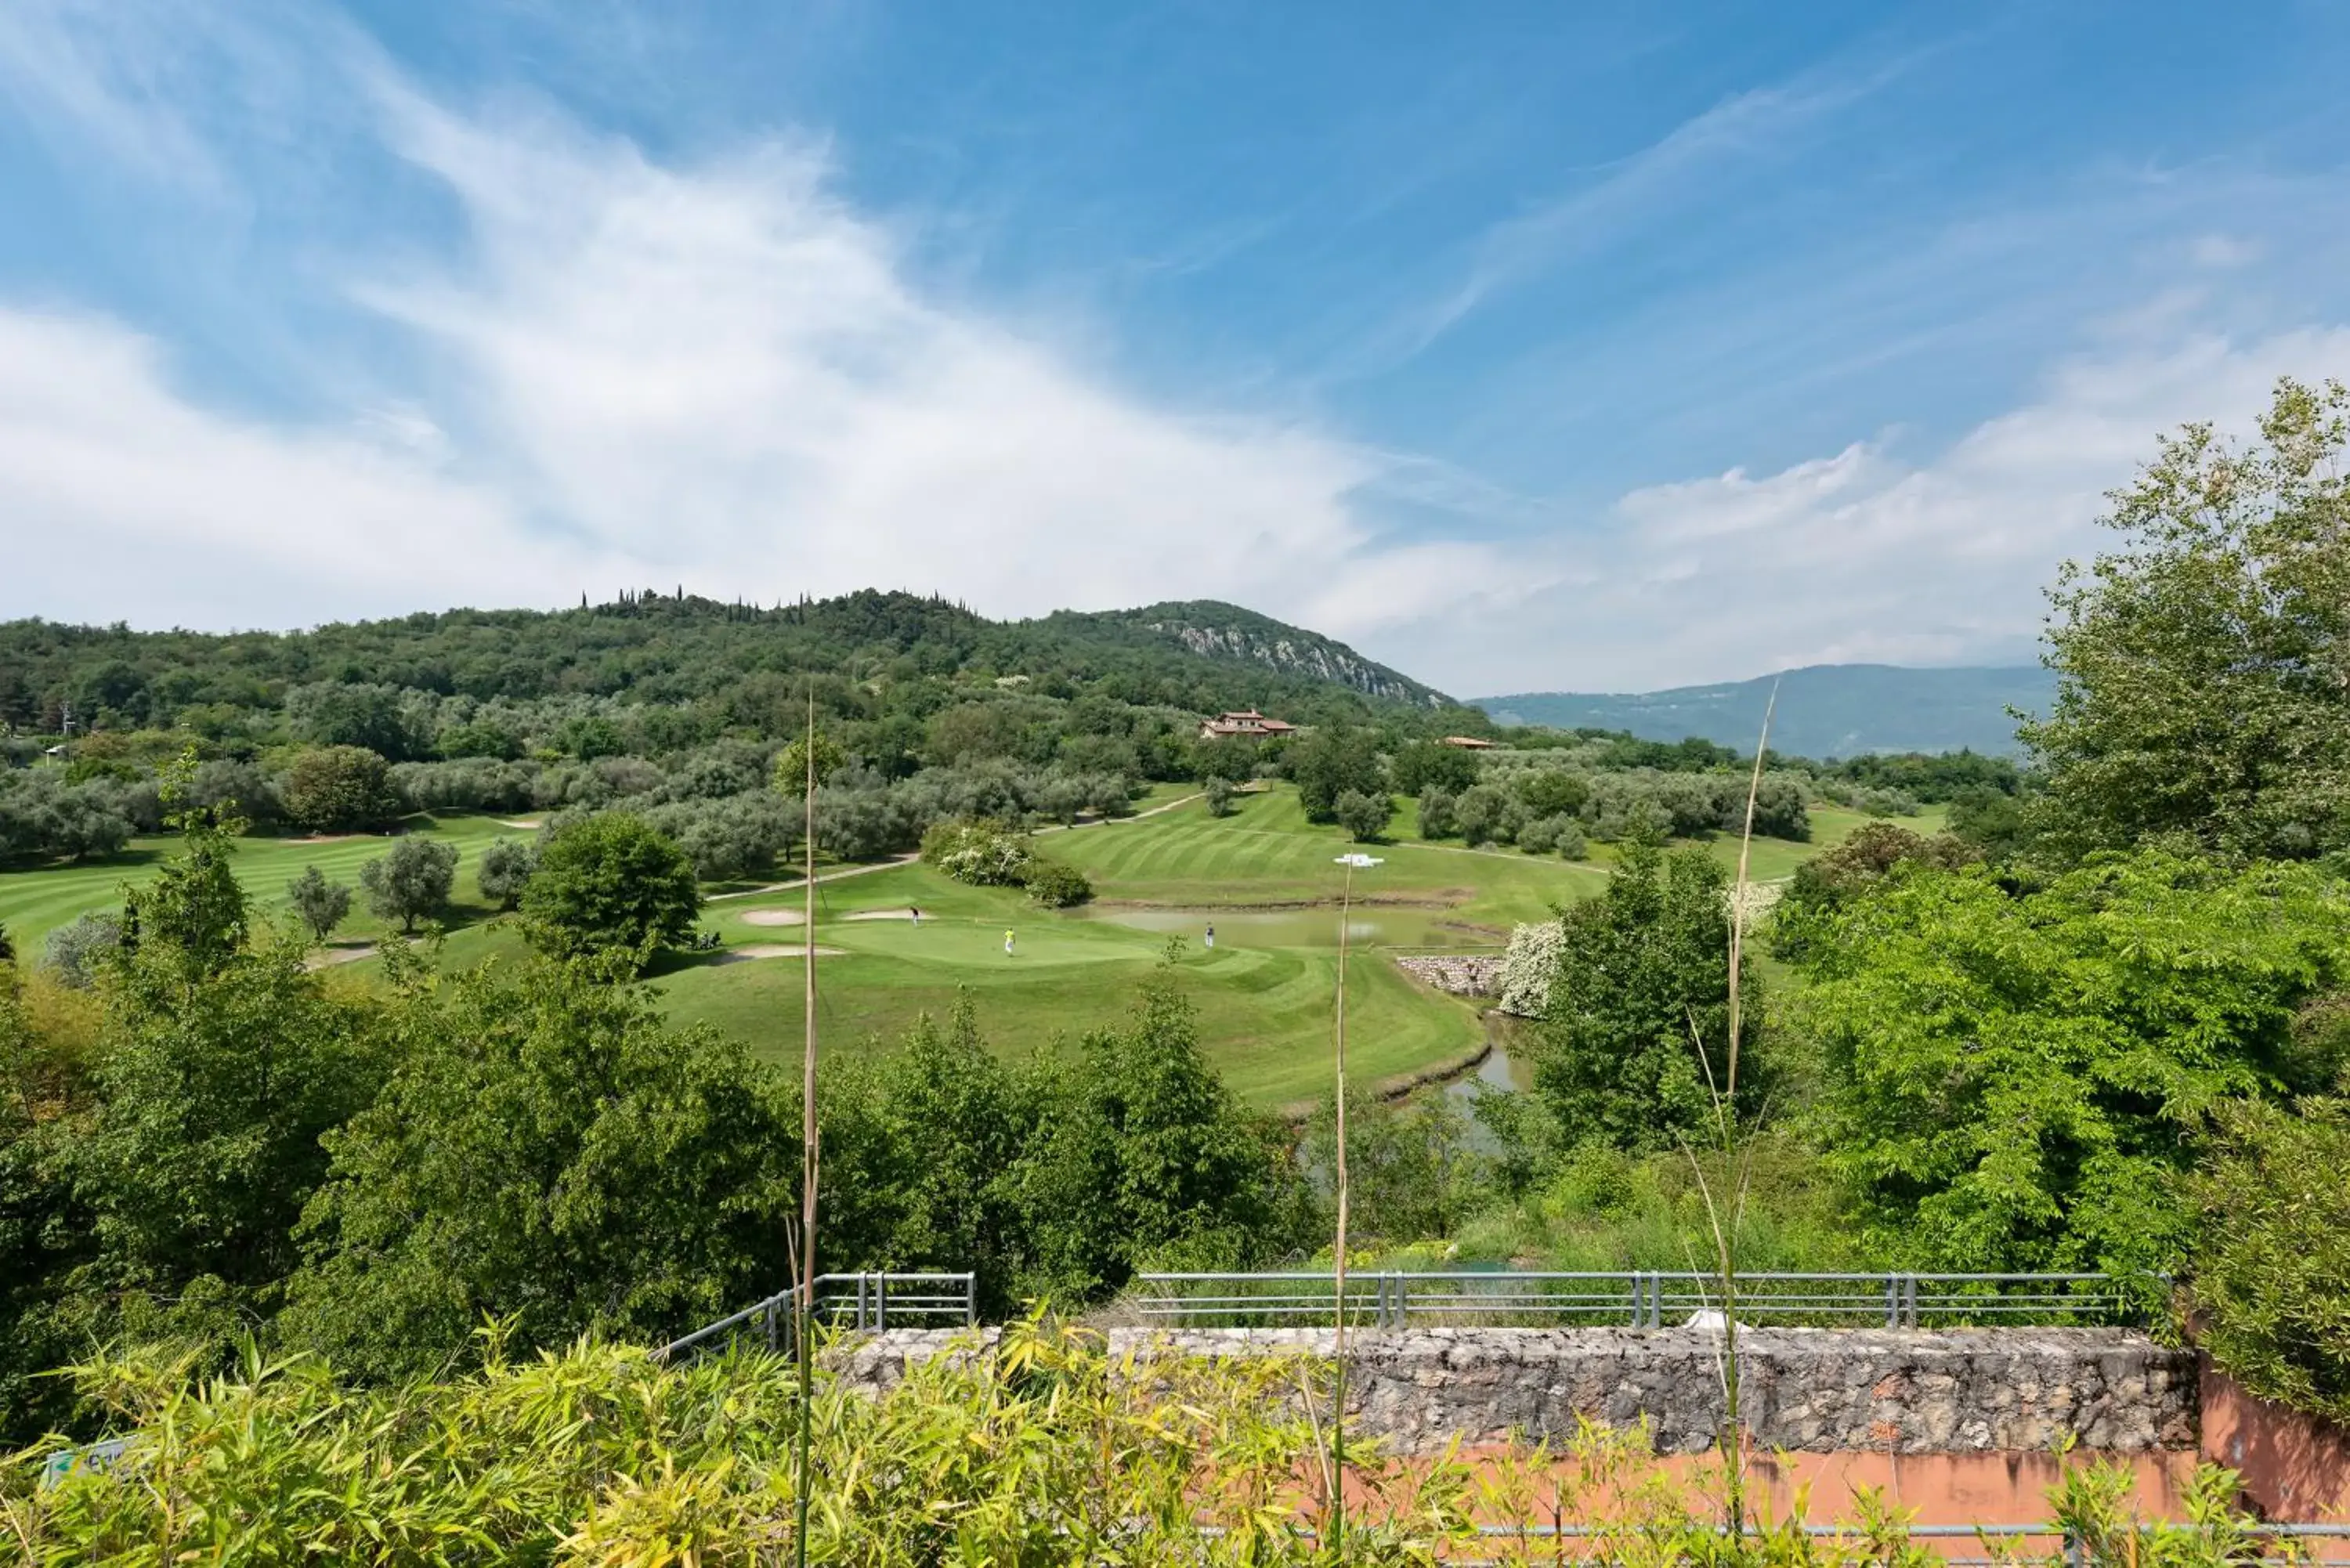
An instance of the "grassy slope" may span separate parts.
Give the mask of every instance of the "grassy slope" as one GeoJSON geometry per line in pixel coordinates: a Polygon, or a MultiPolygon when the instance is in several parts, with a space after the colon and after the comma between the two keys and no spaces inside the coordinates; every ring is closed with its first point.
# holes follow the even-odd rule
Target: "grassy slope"
{"type": "MultiPolygon", "coordinates": [[[[963,888],[916,865],[819,885],[818,942],[842,954],[821,959],[820,1025],[831,1050],[864,1049],[896,1039],[920,1012],[942,1013],[967,986],[990,1039],[1007,1052],[1045,1048],[1117,1020],[1166,947],[1164,937],[1103,920],[1038,909],[1015,891],[963,888]],[[846,919],[859,910],[901,909],[910,901],[925,909],[924,923],[846,919]],[[1015,958],[1001,951],[1006,927],[1019,933],[1015,958]]],[[[1151,818],[1041,836],[1038,847],[1087,870],[1103,900],[1193,909],[1336,901],[1344,835],[1305,821],[1292,789],[1282,784],[1244,797],[1232,817],[1212,819],[1196,800],[1151,818]]],[[[1336,953],[1322,948],[1256,947],[1230,936],[1212,956],[1191,944],[1180,960],[1208,1054],[1243,1097],[1261,1106],[1290,1105],[1315,1095],[1326,1075],[1336,953]]],[[[1412,841],[1408,809],[1399,815],[1396,842],[1375,849],[1385,863],[1358,878],[1357,895],[1443,907],[1447,919],[1499,933],[1602,887],[1604,869],[1505,850],[1473,851],[1412,841]]],[[[1471,1008],[1419,987],[1375,953],[1359,951],[1349,971],[1350,1047],[1357,1074],[1370,1081],[1405,1076],[1476,1049],[1482,1035],[1471,1008]]],[[[780,1057],[796,1054],[801,1012],[801,963],[792,957],[724,963],[681,958],[652,980],[679,1020],[705,1020],[780,1057]]],[[[30,950],[54,926],[118,901],[120,883],[151,876],[167,841],[148,840],[115,862],[0,875],[0,919],[30,950]]],[[[385,842],[367,836],[334,841],[248,839],[241,848],[238,873],[263,909],[282,908],[284,883],[310,864],[348,883],[385,842]]],[[[712,903],[703,918],[733,947],[793,941],[796,930],[750,924],[751,910],[798,908],[799,894],[784,891],[712,903]]],[[[455,910],[442,961],[455,965],[519,950],[518,939],[475,900],[455,910]]],[[[411,825],[460,846],[459,896],[472,900],[479,848],[508,830],[488,817],[455,816],[411,825]]],[[[1865,819],[1824,808],[1811,846],[1757,841],[1755,876],[1780,877],[1865,819]]],[[[380,925],[358,909],[339,940],[379,936],[380,925]]],[[[338,972],[338,983],[362,983],[369,963],[338,972]]],[[[1721,838],[1715,850],[1734,857],[1735,842],[1721,838]]]]}
{"type": "MultiPolygon", "coordinates": [[[[967,987],[987,1037],[1008,1053],[1046,1048],[1122,1018],[1139,981],[1168,950],[1165,938],[1122,925],[1039,909],[1014,890],[965,888],[913,865],[821,888],[817,943],[843,953],[819,959],[819,1029],[830,1050],[886,1047],[922,1012],[941,1015],[967,987]],[[919,929],[900,919],[858,921],[843,918],[858,909],[901,910],[910,901],[925,912],[919,929]],[[1016,955],[1003,953],[1004,929],[1016,932],[1016,955]]],[[[1204,1051],[1240,1095],[1253,1104],[1274,1106],[1313,1096],[1326,1071],[1336,953],[1325,950],[1239,947],[1228,941],[1212,955],[1190,943],[1180,959],[1185,991],[1198,1010],[1204,1051]]],[[[1348,992],[1358,1070],[1372,1079],[1409,1073],[1476,1049],[1482,1038],[1472,1010],[1455,1000],[1422,991],[1374,954],[1358,952],[1349,966],[1348,992]]],[[[656,979],[673,1017],[706,1020],[783,1057],[797,1053],[804,964],[795,957],[730,963],[689,959],[656,979]]],[[[709,912],[729,943],[792,941],[797,931],[752,926],[743,917],[759,906],[797,907],[786,895],[709,912]]]]}
{"type": "MultiPolygon", "coordinates": [[[[88,912],[120,909],[122,886],[148,882],[178,839],[168,836],[136,839],[125,853],[103,862],[0,873],[0,919],[23,950],[36,953],[48,932],[88,912]]],[[[285,885],[312,865],[330,878],[356,888],[361,864],[384,854],[390,840],[382,836],[360,835],[330,838],[249,838],[239,841],[235,872],[257,910],[273,913],[286,909],[285,885]]],[[[461,851],[451,924],[483,919],[492,912],[480,899],[474,878],[481,849],[499,836],[528,839],[530,833],[504,826],[494,818],[478,815],[417,816],[408,819],[408,829],[455,846],[461,851]]],[[[337,933],[338,943],[373,939],[386,929],[356,896],[350,918],[337,933]]]]}
{"type": "MultiPolygon", "coordinates": [[[[1044,847],[1085,870],[1101,898],[1200,909],[1336,900],[1340,874],[1333,858],[1353,847],[1341,829],[1305,823],[1294,790],[1279,784],[1263,793],[1243,795],[1230,818],[1211,818],[1201,805],[1188,805],[1152,821],[1149,834],[1129,834],[1124,826],[1052,840],[1044,847]]],[[[1371,849],[1386,862],[1358,877],[1357,895],[1443,906],[1462,921],[1490,926],[1503,933],[1513,921],[1542,918],[1554,904],[1586,896],[1603,885],[1605,874],[1586,867],[1509,850],[1471,850],[1419,843],[1411,832],[1408,801],[1393,826],[1395,842],[1371,849]]]]}
{"type": "MultiPolygon", "coordinates": [[[[1129,1004],[1136,983],[1167,951],[1164,937],[1103,920],[1038,909],[1015,891],[962,888],[917,865],[820,886],[817,942],[846,952],[820,961],[820,1024],[834,1045],[896,1037],[919,1012],[942,1012],[967,986],[990,1039],[1012,1051],[1045,1047],[1117,1020],[1129,1004]],[[911,901],[926,912],[919,930],[902,920],[850,921],[856,910],[899,910],[911,901]],[[1016,956],[1001,950],[1005,928],[1018,933],[1016,956]]],[[[1336,900],[1346,839],[1336,830],[1305,824],[1293,792],[1283,786],[1249,797],[1232,818],[1211,819],[1196,801],[1153,818],[1041,836],[1040,849],[1087,870],[1102,899],[1198,909],[1336,900]]],[[[1253,947],[1229,937],[1212,955],[1190,943],[1180,960],[1209,1057],[1246,1100],[1269,1106],[1311,1098],[1326,1075],[1336,954],[1326,948],[1253,947]]],[[[1520,856],[1476,856],[1399,844],[1379,850],[1388,863],[1367,875],[1357,890],[1449,906],[1461,918],[1503,927],[1596,888],[1596,873],[1520,856]]],[[[1357,1073],[1370,1081],[1404,1076],[1478,1049],[1482,1036],[1471,1008],[1418,986],[1374,952],[1358,950],[1349,967],[1350,1047],[1357,1073]]],[[[787,1054],[801,1014],[801,963],[788,959],[729,964],[692,961],[659,981],[677,1016],[703,1018],[787,1054]]],[[[781,894],[710,911],[730,944],[790,939],[792,933],[746,923],[750,909],[797,907],[795,895],[781,894]]]]}

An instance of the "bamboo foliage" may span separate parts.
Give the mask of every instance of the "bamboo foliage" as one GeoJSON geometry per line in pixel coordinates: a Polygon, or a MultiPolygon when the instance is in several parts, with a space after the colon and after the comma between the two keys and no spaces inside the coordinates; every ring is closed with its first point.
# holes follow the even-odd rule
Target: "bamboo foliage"
{"type": "MultiPolygon", "coordinates": [[[[316,1361],[247,1361],[234,1376],[195,1384],[183,1365],[151,1355],[97,1361],[77,1374],[133,1438],[120,1459],[41,1485],[42,1452],[0,1465],[0,1559],[38,1565],[531,1564],[587,1568],[776,1568],[795,1551],[797,1366],[762,1349],[663,1367],[641,1350],[583,1342],[562,1353],[511,1359],[491,1336],[481,1370],[462,1378],[353,1389],[316,1361]]],[[[1318,1534],[1326,1438],[1306,1396],[1330,1370],[1304,1356],[1183,1357],[1161,1344],[1114,1353],[1095,1334],[1037,1318],[910,1366],[895,1387],[876,1395],[819,1375],[807,1425],[823,1488],[808,1508],[810,1560],[860,1568],[1220,1565],[1284,1568],[1330,1562],[1332,1543],[1318,1534]]],[[[1354,1435],[1347,1561],[1369,1565],[1588,1563],[1925,1568],[1936,1558],[1910,1537],[1904,1517],[1871,1497],[1831,1534],[1807,1533],[1801,1493],[1779,1514],[1756,1508],[1743,1537],[1723,1535],[1719,1498],[1679,1482],[1654,1463],[1648,1432],[1584,1425],[1557,1441],[1406,1457],[1354,1435]]],[[[2072,1531],[2076,1568],[2219,1568],[2276,1554],[2234,1502],[2234,1476],[2209,1469],[2193,1482],[2186,1523],[2151,1526],[2128,1511],[2126,1473],[2085,1466],[2051,1494],[2051,1515],[2072,1531]]]]}

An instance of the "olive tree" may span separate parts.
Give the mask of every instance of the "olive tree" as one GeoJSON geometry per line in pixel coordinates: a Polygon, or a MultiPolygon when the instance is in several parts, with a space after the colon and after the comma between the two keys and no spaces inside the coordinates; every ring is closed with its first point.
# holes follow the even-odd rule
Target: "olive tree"
{"type": "Polygon", "coordinates": [[[418,920],[442,911],[449,902],[459,857],[456,847],[413,835],[398,839],[385,855],[364,864],[360,871],[360,883],[371,911],[380,919],[400,920],[403,932],[413,932],[418,920]]]}
{"type": "Polygon", "coordinates": [[[287,883],[286,895],[297,916],[315,941],[323,943],[348,914],[352,898],[351,888],[329,881],[315,865],[287,883]]]}
{"type": "Polygon", "coordinates": [[[484,849],[475,871],[481,896],[506,910],[516,908],[537,865],[537,853],[532,846],[518,840],[499,838],[484,849]]]}
{"type": "Polygon", "coordinates": [[[1358,842],[1376,842],[1387,828],[1393,816],[1393,799],[1383,791],[1370,792],[1349,790],[1340,794],[1334,805],[1336,821],[1358,842]]]}

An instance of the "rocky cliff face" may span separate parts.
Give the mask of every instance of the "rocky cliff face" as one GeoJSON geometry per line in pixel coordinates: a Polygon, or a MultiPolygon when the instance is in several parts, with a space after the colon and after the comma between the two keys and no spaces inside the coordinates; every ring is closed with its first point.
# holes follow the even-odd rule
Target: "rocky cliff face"
{"type": "Polygon", "coordinates": [[[1273,632],[1236,624],[1222,625],[1165,619],[1141,621],[1144,629],[1172,639],[1196,655],[1250,660],[1290,673],[1308,676],[1353,689],[1370,696],[1408,701],[1433,708],[1446,705],[1444,695],[1358,655],[1346,646],[1312,634],[1273,632]]]}

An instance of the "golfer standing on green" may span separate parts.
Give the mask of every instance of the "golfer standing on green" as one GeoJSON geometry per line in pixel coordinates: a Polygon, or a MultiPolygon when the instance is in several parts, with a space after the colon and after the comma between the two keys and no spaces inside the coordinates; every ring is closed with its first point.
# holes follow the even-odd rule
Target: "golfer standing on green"
{"type": "Polygon", "coordinates": [[[1008,928],[1004,933],[1003,947],[1006,956],[1014,955],[1014,932],[1008,928]]]}

